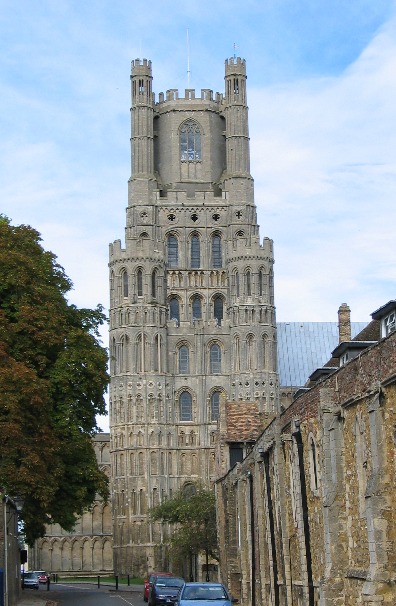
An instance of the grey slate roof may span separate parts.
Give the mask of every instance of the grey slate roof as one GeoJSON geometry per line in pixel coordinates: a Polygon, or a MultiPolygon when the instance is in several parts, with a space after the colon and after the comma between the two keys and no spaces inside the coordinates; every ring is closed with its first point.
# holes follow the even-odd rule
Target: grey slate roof
{"type": "MultiPolygon", "coordinates": [[[[280,386],[286,387],[291,386],[296,387],[305,385],[312,372],[326,363],[331,358],[331,353],[339,343],[338,322],[277,322],[278,351],[278,367],[280,386]]],[[[352,339],[367,326],[367,322],[351,322],[352,339]]]]}

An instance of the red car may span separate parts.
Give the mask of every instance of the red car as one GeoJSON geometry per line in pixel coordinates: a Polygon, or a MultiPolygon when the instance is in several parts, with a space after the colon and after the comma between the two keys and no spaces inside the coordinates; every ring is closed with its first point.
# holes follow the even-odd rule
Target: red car
{"type": "Polygon", "coordinates": [[[158,576],[165,576],[174,577],[173,573],[167,572],[151,572],[149,575],[148,579],[144,579],[144,587],[143,598],[145,602],[148,602],[148,597],[150,588],[153,583],[158,576]]]}
{"type": "Polygon", "coordinates": [[[50,577],[49,573],[48,573],[44,571],[34,571],[34,573],[38,578],[39,583],[47,583],[47,582],[50,577]]]}

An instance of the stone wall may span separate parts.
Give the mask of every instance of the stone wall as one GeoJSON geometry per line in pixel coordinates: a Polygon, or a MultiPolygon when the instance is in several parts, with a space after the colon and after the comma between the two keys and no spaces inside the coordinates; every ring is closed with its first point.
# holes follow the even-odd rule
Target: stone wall
{"type": "Polygon", "coordinates": [[[322,606],[352,606],[396,603],[396,530],[394,504],[396,496],[395,472],[396,382],[396,333],[367,350],[299,397],[263,431],[251,453],[217,482],[218,517],[221,551],[221,575],[245,606],[252,604],[322,606]]]}
{"type": "MultiPolygon", "coordinates": [[[[29,568],[35,570],[45,570],[52,573],[69,574],[79,572],[98,574],[102,572],[113,573],[112,513],[110,504],[97,500],[89,511],[87,511],[78,519],[72,532],[66,532],[58,524],[48,525],[45,537],[37,541],[33,549],[29,550],[29,568]]],[[[99,466],[110,477],[110,439],[109,434],[99,434],[94,437],[94,446],[99,466]]]]}

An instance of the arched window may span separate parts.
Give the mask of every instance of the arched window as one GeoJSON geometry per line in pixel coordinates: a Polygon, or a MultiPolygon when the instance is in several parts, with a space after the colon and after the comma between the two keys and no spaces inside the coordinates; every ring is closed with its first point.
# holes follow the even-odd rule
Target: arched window
{"type": "Polygon", "coordinates": [[[247,336],[246,340],[247,352],[246,350],[247,358],[247,370],[253,370],[256,368],[255,355],[255,340],[254,335],[251,334],[247,336]]]}
{"type": "Polygon", "coordinates": [[[189,351],[188,346],[184,345],[179,348],[179,373],[182,374],[188,374],[189,372],[189,351]]]}
{"type": "Polygon", "coordinates": [[[251,274],[250,270],[247,270],[245,275],[246,283],[246,294],[247,296],[251,296],[251,274]]]}
{"type": "Polygon", "coordinates": [[[201,136],[200,129],[197,123],[192,120],[187,120],[181,125],[180,132],[180,158],[182,162],[192,162],[201,160],[201,136]]]}
{"type": "Polygon", "coordinates": [[[259,270],[258,280],[259,282],[259,296],[262,296],[263,294],[263,274],[262,270],[259,270]]]}
{"type": "Polygon", "coordinates": [[[235,282],[236,296],[239,297],[240,295],[240,286],[239,277],[239,273],[237,270],[235,273],[235,282]]]}
{"type": "Polygon", "coordinates": [[[129,288],[128,287],[128,275],[127,271],[123,271],[122,276],[122,281],[123,297],[126,298],[128,297],[129,288]]]}
{"type": "Polygon", "coordinates": [[[201,319],[202,317],[202,307],[201,298],[197,295],[193,297],[192,302],[192,315],[193,319],[201,319]]]}
{"type": "Polygon", "coordinates": [[[160,335],[156,335],[154,339],[153,348],[153,371],[161,372],[161,350],[162,340],[160,335]]]}
{"type": "Polygon", "coordinates": [[[210,348],[210,370],[211,374],[220,374],[221,372],[221,349],[219,345],[217,344],[213,344],[210,348]]]}
{"type": "Polygon", "coordinates": [[[140,268],[137,272],[137,293],[139,297],[143,296],[143,273],[141,269],[140,268]]]}
{"type": "Polygon", "coordinates": [[[223,318],[223,301],[222,297],[219,295],[214,298],[213,305],[213,309],[214,317],[218,324],[219,325],[221,325],[221,322],[223,318]]]}
{"type": "Polygon", "coordinates": [[[200,239],[198,235],[194,234],[191,239],[191,268],[200,268],[200,239]]]}
{"type": "Polygon", "coordinates": [[[172,297],[169,302],[169,316],[170,320],[177,320],[178,323],[180,320],[179,302],[177,298],[178,297],[172,297]]]}
{"type": "Polygon", "coordinates": [[[153,298],[156,298],[157,294],[157,270],[154,269],[152,272],[151,277],[151,294],[153,298]]]}
{"type": "Polygon", "coordinates": [[[191,394],[187,391],[183,391],[180,395],[180,400],[179,398],[180,406],[180,421],[192,421],[192,399],[191,394]]]}
{"type": "Polygon", "coordinates": [[[219,418],[220,404],[220,398],[221,392],[219,391],[215,391],[212,393],[211,400],[211,421],[215,421],[219,418]]]}
{"type": "Polygon", "coordinates": [[[240,370],[240,339],[238,335],[236,335],[234,339],[234,347],[233,364],[233,368],[236,372],[240,370]]]}
{"type": "Polygon", "coordinates": [[[215,234],[212,238],[212,266],[215,268],[221,268],[222,266],[222,255],[221,238],[219,235],[215,234]]]}
{"type": "Polygon", "coordinates": [[[146,362],[147,344],[147,339],[146,335],[139,334],[136,339],[136,357],[135,355],[136,362],[136,366],[137,372],[145,372],[147,368],[146,362]]]}
{"type": "Polygon", "coordinates": [[[170,235],[169,234],[167,243],[168,245],[167,249],[168,251],[168,266],[171,267],[177,267],[178,265],[178,241],[175,235],[170,235]]]}

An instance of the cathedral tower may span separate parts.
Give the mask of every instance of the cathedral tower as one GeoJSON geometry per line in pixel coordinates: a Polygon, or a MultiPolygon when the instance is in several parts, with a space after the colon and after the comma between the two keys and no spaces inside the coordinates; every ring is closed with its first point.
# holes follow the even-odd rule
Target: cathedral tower
{"type": "Polygon", "coordinates": [[[193,89],[187,89],[181,97],[175,88],[159,94],[157,103],[152,92],[151,61],[137,59],[132,62],[131,157],[132,170],[129,187],[124,248],[118,239],[110,247],[110,346],[111,366],[110,413],[115,571],[121,574],[145,574],[148,570],[161,569],[167,564],[159,547],[162,529],[148,521],[147,510],[181,488],[200,481],[209,486],[215,478],[214,441],[220,407],[223,400],[256,402],[260,411],[274,411],[277,382],[275,313],[273,291],[273,242],[267,238],[260,243],[249,158],[248,112],[246,97],[246,64],[241,58],[231,58],[225,62],[225,95],[202,89],[198,97],[193,89]]]}

